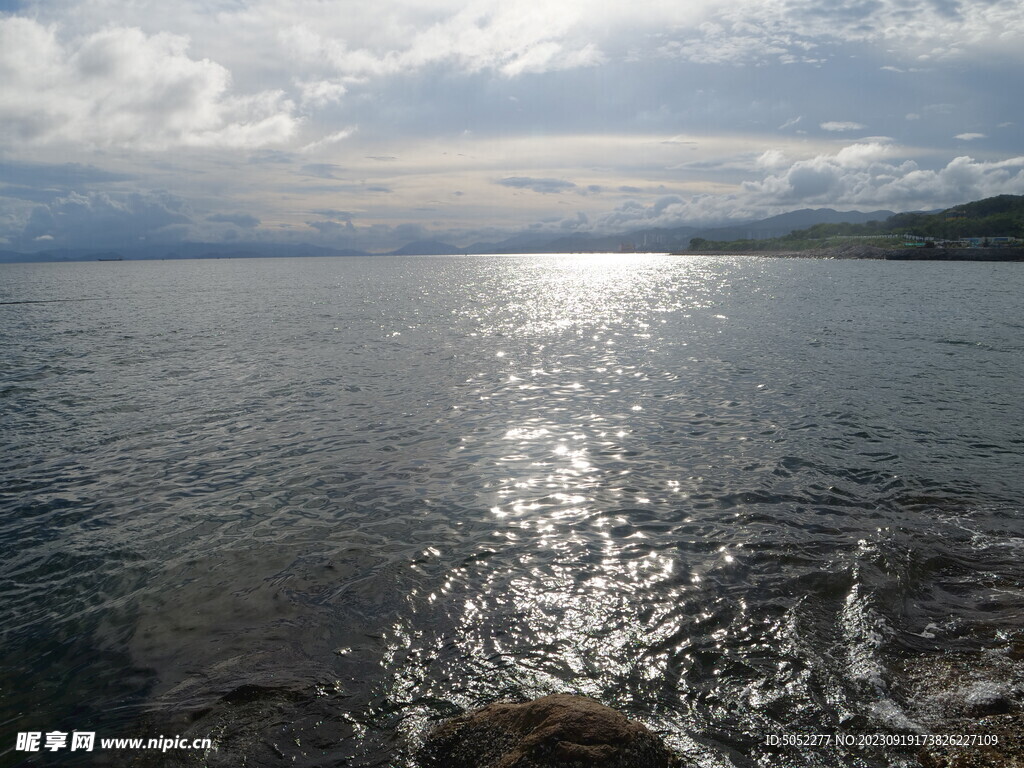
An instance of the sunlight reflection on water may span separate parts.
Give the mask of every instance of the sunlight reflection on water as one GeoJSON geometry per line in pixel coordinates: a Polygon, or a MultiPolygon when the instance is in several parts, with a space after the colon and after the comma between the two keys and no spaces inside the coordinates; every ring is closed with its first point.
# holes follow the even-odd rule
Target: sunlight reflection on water
{"type": "MultiPolygon", "coordinates": [[[[547,256],[125,264],[100,276],[85,265],[25,273],[58,297],[82,289],[115,300],[22,307],[17,321],[0,327],[9,365],[1,540],[10,552],[2,610],[18,706],[53,717],[93,697],[111,719],[146,708],[163,717],[209,709],[223,727],[258,733],[251,763],[391,765],[432,719],[494,700],[562,691],[588,693],[654,725],[701,766],[853,766],[862,755],[766,751],[762,735],[796,729],[892,729],[912,703],[901,699],[891,658],[909,649],[998,644],[1018,630],[1019,564],[1003,543],[1020,539],[1020,339],[1011,317],[1021,288],[1018,272],[980,266],[790,262],[745,257],[547,256]],[[60,696],[32,693],[34,679],[65,680],[76,675],[60,696]],[[265,710],[238,702],[238,689],[271,700],[265,710]],[[127,668],[146,683],[124,683],[127,668]]],[[[889,768],[888,756],[873,755],[862,765],[889,768]]]]}

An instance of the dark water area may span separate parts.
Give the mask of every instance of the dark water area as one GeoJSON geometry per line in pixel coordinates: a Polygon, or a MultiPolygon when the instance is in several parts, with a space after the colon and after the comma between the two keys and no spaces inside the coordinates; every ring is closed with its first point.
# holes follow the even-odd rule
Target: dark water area
{"type": "Polygon", "coordinates": [[[1018,264],[825,261],[627,255],[203,261],[9,265],[0,268],[0,302],[47,302],[0,305],[0,763],[35,765],[411,766],[410,752],[431,722],[488,702],[562,692],[588,694],[646,723],[701,768],[917,766],[914,749],[767,746],[771,733],[943,733],[938,698],[959,696],[955,689],[921,696],[903,674],[908,665],[965,653],[1006,660],[1024,639],[1024,304],[1024,273],[1018,264]],[[17,731],[94,731],[100,737],[210,736],[220,747],[213,754],[27,753],[14,750],[17,731]]]}

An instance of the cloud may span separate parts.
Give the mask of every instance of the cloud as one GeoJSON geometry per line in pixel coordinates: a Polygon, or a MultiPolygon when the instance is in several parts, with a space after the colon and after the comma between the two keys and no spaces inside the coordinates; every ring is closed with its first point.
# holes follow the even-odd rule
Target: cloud
{"type": "Polygon", "coordinates": [[[328,163],[310,163],[302,166],[300,170],[303,174],[319,178],[330,179],[339,179],[336,173],[345,170],[340,166],[328,163]]]}
{"type": "Polygon", "coordinates": [[[302,106],[306,107],[321,108],[339,102],[347,90],[345,85],[336,81],[326,80],[317,80],[310,82],[301,82],[297,84],[301,94],[300,99],[302,106]]]}
{"type": "Polygon", "coordinates": [[[1020,59],[1019,45],[1014,49],[1024,30],[1024,19],[1015,0],[987,0],[983,2],[946,2],[942,0],[868,0],[864,2],[847,2],[840,0],[780,0],[773,2],[713,0],[694,4],[686,11],[680,10],[674,24],[670,24],[672,11],[651,14],[670,30],[662,36],[670,39],[657,48],[658,53],[703,64],[761,64],[769,62],[819,64],[835,55],[836,47],[847,43],[884,49],[888,58],[904,58],[915,63],[963,57],[966,51],[985,52],[1020,59]]]}
{"type": "Polygon", "coordinates": [[[85,195],[73,192],[46,205],[40,205],[33,208],[22,230],[12,239],[24,246],[47,236],[59,245],[85,247],[114,247],[180,240],[186,235],[193,220],[191,208],[183,199],[166,193],[156,194],[131,193],[121,194],[91,192],[85,195]]]}
{"type": "Polygon", "coordinates": [[[324,220],[322,221],[310,221],[306,222],[307,226],[317,230],[322,236],[331,238],[343,235],[351,235],[355,230],[351,220],[342,221],[324,220]]]}
{"type": "Polygon", "coordinates": [[[769,149],[762,153],[756,160],[756,165],[761,168],[771,169],[786,165],[787,160],[786,156],[781,150],[775,149],[769,149]]]}
{"type": "Polygon", "coordinates": [[[411,241],[425,239],[429,237],[428,230],[420,224],[406,223],[398,225],[394,229],[394,235],[401,240],[407,240],[411,241]]]}
{"type": "MultiPolygon", "coordinates": [[[[22,16],[0,16],[0,150],[5,158],[49,160],[35,180],[26,166],[0,182],[0,235],[12,237],[37,202],[48,208],[76,193],[108,192],[120,204],[127,189],[179,189],[218,205],[203,207],[191,231],[223,237],[229,221],[207,221],[207,213],[252,211],[264,220],[259,237],[317,236],[305,218],[342,222],[352,218],[310,212],[346,209],[360,222],[420,221],[432,227],[517,227],[557,209],[556,220],[585,230],[616,220],[665,223],[764,215],[780,207],[857,204],[874,196],[911,197],[910,173],[944,173],[945,184],[955,192],[952,171],[938,167],[967,152],[965,130],[992,130],[981,144],[1004,157],[1017,153],[1012,134],[993,127],[1004,121],[1023,122],[1011,94],[1024,56],[1024,15],[1011,0],[702,0],[630,4],[513,0],[379,0],[371,5],[347,4],[345,14],[323,1],[183,0],[172,5],[149,0],[31,0],[22,16]],[[892,133],[913,150],[865,134],[892,133]],[[680,199],[657,207],[653,201],[674,192],[680,199]],[[571,214],[579,207],[590,219],[583,224],[571,214]],[[966,108],[976,129],[963,128],[966,108]],[[510,191],[523,191],[509,207],[510,191]]],[[[1011,185],[1014,170],[992,168],[963,189],[1011,185]]]]}
{"type": "Polygon", "coordinates": [[[857,122],[839,121],[830,121],[819,124],[821,129],[832,132],[841,132],[859,130],[863,130],[866,126],[857,122]]]}
{"type": "Polygon", "coordinates": [[[349,221],[353,218],[353,214],[351,212],[332,209],[315,209],[310,211],[310,213],[330,219],[340,219],[344,221],[349,221]]]}
{"type": "Polygon", "coordinates": [[[914,161],[900,158],[901,149],[887,142],[864,142],[849,145],[836,152],[796,161],[786,160],[782,155],[770,155],[763,178],[743,181],[735,192],[724,194],[700,194],[685,198],[679,195],[666,195],[651,203],[628,199],[612,210],[590,216],[590,231],[612,233],[637,228],[716,224],[760,218],[811,205],[864,210],[884,209],[903,210],[941,208],[1000,194],[1024,194],[1024,156],[989,163],[961,155],[940,168],[922,168],[914,161]]]}
{"type": "Polygon", "coordinates": [[[1024,156],[996,162],[981,162],[965,156],[955,158],[942,169],[920,169],[914,161],[893,162],[889,159],[898,153],[896,148],[888,145],[869,143],[851,145],[832,155],[824,155],[796,162],[783,171],[756,181],[743,182],[742,188],[751,203],[778,205],[820,203],[866,207],[885,206],[906,209],[922,206],[937,207],[1000,194],[1021,194],[1024,190],[1024,156]]]}
{"type": "Polygon", "coordinates": [[[733,215],[743,216],[749,212],[740,210],[732,196],[698,195],[686,200],[676,194],[659,198],[651,204],[645,204],[635,200],[627,200],[612,210],[591,217],[591,230],[600,233],[614,233],[637,228],[672,227],[688,224],[720,223],[733,215]]]}
{"type": "Polygon", "coordinates": [[[399,21],[391,29],[404,27],[402,37],[379,41],[376,46],[368,45],[356,35],[351,37],[364,45],[353,49],[345,38],[328,35],[306,23],[293,24],[279,32],[278,40],[294,58],[311,64],[326,65],[338,75],[351,78],[391,75],[416,71],[434,64],[450,64],[466,72],[495,71],[507,77],[591,66],[601,63],[605,57],[593,42],[573,34],[585,19],[585,5],[579,2],[539,5],[531,0],[491,0],[471,3],[426,25],[410,7],[393,6],[399,21]]]}
{"type": "MultiPolygon", "coordinates": [[[[817,46],[813,41],[778,23],[759,24],[755,21],[739,21],[728,17],[728,10],[696,26],[680,30],[677,39],[669,40],[657,49],[660,54],[673,58],[680,58],[698,64],[728,65],[761,64],[771,61],[790,63],[798,61],[809,63],[819,60],[811,53],[817,46]]],[[[752,8],[753,14],[758,16],[757,9],[752,8]]]]}
{"type": "Polygon", "coordinates": [[[136,28],[110,27],[64,44],[55,29],[23,17],[0,17],[0,68],[5,86],[0,90],[0,121],[6,143],[42,144],[56,142],[104,147],[119,146],[158,149],[180,146],[249,148],[285,141],[295,133],[299,120],[293,113],[294,106],[279,90],[243,95],[229,94],[231,75],[226,68],[208,59],[197,60],[187,56],[188,38],[164,32],[148,35],[136,28]]]}
{"type": "Polygon", "coordinates": [[[957,134],[954,138],[964,141],[970,141],[987,138],[987,134],[977,133],[963,133],[957,134]]]}
{"type": "Polygon", "coordinates": [[[205,217],[207,221],[219,223],[229,223],[244,228],[256,228],[260,223],[261,220],[249,214],[241,213],[236,213],[232,214],[216,214],[205,217]]]}
{"type": "Polygon", "coordinates": [[[577,187],[575,183],[567,180],[548,178],[537,178],[521,176],[503,178],[495,183],[508,187],[528,189],[543,194],[557,193],[577,187]]]}
{"type": "Polygon", "coordinates": [[[106,171],[95,166],[76,163],[40,163],[6,160],[0,163],[0,182],[35,187],[56,187],[68,189],[76,189],[87,185],[128,181],[134,179],[133,175],[106,171]]]}
{"type": "Polygon", "coordinates": [[[309,153],[330,145],[336,143],[340,142],[352,136],[358,130],[354,127],[349,127],[328,135],[316,141],[304,146],[300,151],[304,153],[309,153]]]}

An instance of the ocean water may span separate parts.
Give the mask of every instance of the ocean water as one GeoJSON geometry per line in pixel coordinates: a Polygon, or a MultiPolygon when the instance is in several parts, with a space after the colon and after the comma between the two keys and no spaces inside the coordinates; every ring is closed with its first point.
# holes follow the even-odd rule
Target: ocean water
{"type": "MultiPolygon", "coordinates": [[[[3,764],[405,766],[424,730],[439,719],[492,701],[567,692],[591,695],[645,722],[701,768],[915,765],[913,748],[771,746],[770,734],[942,733],[942,703],[958,692],[917,692],[907,668],[978,654],[1005,662],[1024,639],[1024,272],[1018,264],[774,260],[752,256],[532,256],[146,262],[10,265],[0,268],[0,760],[3,764]],[[98,737],[210,736],[217,752],[155,755],[114,750],[34,755],[15,750],[16,732],[95,731],[98,737]]],[[[1006,682],[980,671],[968,694],[1006,682]]]]}

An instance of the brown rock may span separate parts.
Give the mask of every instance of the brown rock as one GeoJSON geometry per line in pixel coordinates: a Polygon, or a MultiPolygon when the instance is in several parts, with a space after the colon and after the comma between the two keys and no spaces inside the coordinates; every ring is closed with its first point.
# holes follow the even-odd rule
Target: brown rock
{"type": "Polygon", "coordinates": [[[925,746],[917,754],[922,768],[1024,768],[1024,712],[1021,705],[1024,698],[1024,673],[1017,645],[1000,651],[923,655],[905,660],[900,669],[909,716],[931,734],[956,736],[951,744],[937,743],[925,746]],[[985,738],[962,739],[960,735],[985,738]]]}
{"type": "Polygon", "coordinates": [[[418,755],[420,765],[426,768],[681,768],[680,762],[654,734],[642,724],[631,721],[620,713],[586,697],[557,694],[524,703],[496,703],[446,722],[430,733],[418,755]]]}
{"type": "Polygon", "coordinates": [[[985,717],[970,722],[966,721],[950,727],[948,732],[996,736],[999,744],[978,746],[933,746],[923,748],[917,757],[923,768],[1024,768],[1024,717],[1019,712],[985,717]]]}

